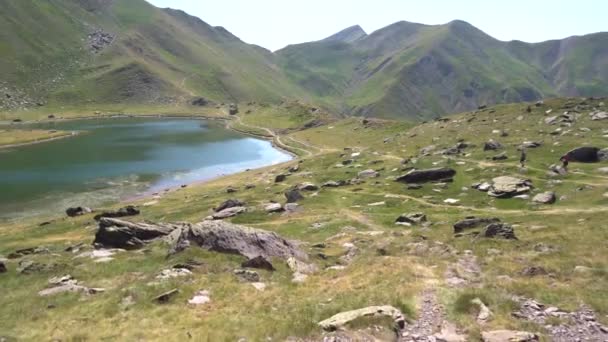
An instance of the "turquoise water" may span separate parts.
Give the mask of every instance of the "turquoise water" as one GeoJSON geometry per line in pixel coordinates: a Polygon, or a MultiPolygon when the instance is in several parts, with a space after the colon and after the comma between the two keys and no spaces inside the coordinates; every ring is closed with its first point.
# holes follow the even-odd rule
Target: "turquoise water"
{"type": "Polygon", "coordinates": [[[35,125],[27,127],[84,132],[73,137],[40,144],[19,147],[0,151],[0,220],[40,214],[50,212],[63,212],[68,206],[81,205],[95,207],[107,202],[111,202],[232,173],[287,161],[291,156],[275,148],[267,141],[252,138],[227,130],[220,123],[191,119],[112,118],[108,119],[71,121],[35,125]]]}

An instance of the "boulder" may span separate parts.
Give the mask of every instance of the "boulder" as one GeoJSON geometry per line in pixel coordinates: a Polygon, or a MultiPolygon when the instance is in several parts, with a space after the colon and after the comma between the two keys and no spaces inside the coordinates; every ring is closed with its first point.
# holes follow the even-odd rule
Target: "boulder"
{"type": "Polygon", "coordinates": [[[279,203],[269,203],[264,207],[264,211],[268,212],[269,213],[275,213],[284,211],[284,210],[283,206],[279,203]]]}
{"type": "Polygon", "coordinates": [[[571,162],[592,163],[598,162],[599,160],[598,151],[599,153],[600,149],[595,147],[580,147],[570,151],[565,154],[571,162]]]}
{"type": "Polygon", "coordinates": [[[328,181],[322,184],[322,187],[339,187],[344,186],[348,184],[348,182],[342,180],[340,181],[328,181]]]}
{"type": "Polygon", "coordinates": [[[489,225],[489,224],[501,222],[499,218],[481,218],[470,216],[458,222],[453,225],[454,233],[462,233],[464,230],[476,228],[489,225]]]}
{"type": "Polygon", "coordinates": [[[367,169],[369,170],[364,170],[358,173],[358,177],[363,179],[364,178],[374,178],[379,177],[379,173],[376,171],[372,169],[367,169]]]}
{"type": "Polygon", "coordinates": [[[529,332],[508,330],[496,330],[494,331],[482,332],[482,338],[483,342],[532,342],[539,341],[539,336],[535,334],[529,332]]]}
{"type": "Polygon", "coordinates": [[[196,106],[205,106],[209,104],[208,100],[202,97],[197,97],[191,101],[191,105],[196,106]]]}
{"type": "Polygon", "coordinates": [[[491,139],[484,144],[484,151],[493,151],[498,150],[503,148],[502,144],[492,139],[491,139]]]}
{"type": "Polygon", "coordinates": [[[154,298],[154,301],[158,303],[163,304],[167,303],[180,292],[179,291],[178,289],[172,289],[172,290],[165,292],[159,295],[154,298]]]}
{"type": "Polygon", "coordinates": [[[245,206],[245,203],[237,199],[228,199],[215,208],[214,209],[215,212],[220,212],[226,209],[237,207],[241,207],[245,206]]]}
{"type": "Polygon", "coordinates": [[[603,149],[599,150],[597,155],[600,162],[603,162],[608,161],[608,148],[603,149]]]}
{"type": "Polygon", "coordinates": [[[295,189],[291,189],[284,193],[287,200],[287,203],[295,203],[303,199],[305,199],[304,198],[299,191],[300,190],[295,189]]]}
{"type": "Polygon", "coordinates": [[[223,210],[219,212],[213,213],[210,218],[214,220],[220,220],[232,217],[237,216],[237,215],[247,211],[247,207],[232,207],[223,210]]]}
{"type": "Polygon", "coordinates": [[[595,111],[591,113],[590,112],[591,119],[595,121],[601,120],[608,119],[608,112],[602,111],[595,111]]]}
{"type": "Polygon", "coordinates": [[[134,206],[130,205],[119,209],[115,211],[104,212],[101,214],[95,216],[94,218],[97,222],[98,221],[103,217],[114,218],[118,218],[131,216],[135,216],[140,214],[140,210],[134,206]]]}
{"type": "Polygon", "coordinates": [[[253,283],[260,282],[260,276],[257,272],[249,270],[239,269],[237,269],[233,271],[233,272],[236,277],[243,281],[253,283]]]}
{"type": "Polygon", "coordinates": [[[393,319],[399,329],[404,329],[406,321],[405,318],[399,309],[391,306],[372,306],[364,308],[340,313],[318,323],[323,330],[330,331],[334,331],[355,320],[366,317],[376,317],[387,316],[393,319]]]}
{"type": "Polygon", "coordinates": [[[417,170],[412,170],[404,175],[397,178],[396,181],[410,184],[413,183],[423,183],[437,181],[451,181],[454,176],[455,176],[456,172],[454,169],[448,168],[433,168],[435,169],[417,170]]]}
{"type": "Polygon", "coordinates": [[[131,250],[143,247],[148,242],[166,236],[179,227],[179,225],[167,224],[134,223],[112,218],[101,218],[99,222],[99,228],[95,236],[94,244],[106,248],[119,248],[131,250]]]}
{"type": "Polygon", "coordinates": [[[235,115],[239,113],[239,110],[237,105],[235,104],[230,104],[229,109],[229,115],[235,115]]]}
{"type": "Polygon", "coordinates": [[[477,322],[481,324],[487,323],[492,317],[494,315],[481,299],[477,298],[476,298],[471,301],[471,303],[477,306],[479,310],[479,312],[477,316],[477,322]]]}
{"type": "Polygon", "coordinates": [[[66,212],[67,216],[71,217],[75,217],[84,215],[92,212],[92,210],[90,208],[86,207],[78,206],[80,207],[73,207],[66,209],[66,212]]]}
{"type": "Polygon", "coordinates": [[[515,235],[513,227],[511,225],[504,223],[492,223],[487,226],[482,234],[483,237],[490,238],[500,238],[504,239],[517,240],[517,238],[515,235]]]}
{"type": "Polygon", "coordinates": [[[299,185],[298,185],[297,189],[301,191],[315,191],[319,190],[319,187],[315,184],[308,182],[307,182],[299,185]]]}
{"type": "Polygon", "coordinates": [[[288,174],[280,174],[276,176],[275,177],[275,181],[274,179],[275,183],[277,183],[284,182],[287,178],[288,174]]]}
{"type": "Polygon", "coordinates": [[[241,264],[241,267],[246,268],[251,268],[262,269],[270,271],[274,271],[275,269],[271,262],[262,256],[259,256],[249,259],[241,264]]]}
{"type": "Polygon", "coordinates": [[[507,152],[503,152],[499,154],[492,157],[493,162],[494,161],[498,161],[507,160],[508,158],[508,157],[506,153],[507,152]]]}
{"type": "Polygon", "coordinates": [[[553,204],[555,203],[557,198],[555,192],[550,191],[548,192],[540,193],[533,197],[532,201],[536,203],[545,204],[553,204]]]}
{"type": "Polygon", "coordinates": [[[493,179],[493,183],[488,192],[490,196],[501,198],[507,198],[519,195],[526,193],[530,191],[532,187],[531,181],[508,176],[501,176],[493,179]]]}
{"type": "Polygon", "coordinates": [[[8,270],[6,265],[4,261],[0,260],[0,274],[2,273],[6,273],[8,270]]]}
{"type": "Polygon", "coordinates": [[[198,291],[192,298],[188,300],[188,304],[193,305],[203,305],[209,303],[211,300],[209,291],[205,290],[201,290],[203,291],[198,291]]]}
{"type": "Polygon", "coordinates": [[[413,225],[417,225],[422,223],[427,222],[427,218],[425,214],[421,213],[411,213],[409,214],[403,214],[398,217],[396,221],[396,223],[407,223],[413,225]]]}

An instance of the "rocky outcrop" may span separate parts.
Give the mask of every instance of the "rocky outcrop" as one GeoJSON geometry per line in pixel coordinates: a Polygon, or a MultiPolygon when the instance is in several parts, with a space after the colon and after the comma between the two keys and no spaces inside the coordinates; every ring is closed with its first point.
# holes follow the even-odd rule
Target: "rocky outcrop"
{"type": "Polygon", "coordinates": [[[457,172],[453,169],[449,168],[433,168],[435,169],[417,170],[412,170],[404,175],[397,178],[396,181],[410,184],[415,182],[416,184],[436,181],[451,181],[457,172]]]}
{"type": "Polygon", "coordinates": [[[0,260],[0,274],[2,273],[6,273],[8,270],[6,265],[4,261],[2,260],[0,260]]]}
{"type": "Polygon", "coordinates": [[[321,328],[327,331],[334,331],[355,320],[365,317],[370,317],[387,316],[393,319],[399,329],[404,329],[406,321],[405,318],[399,309],[391,306],[372,306],[364,308],[340,313],[318,323],[321,328]]]}
{"type": "Polygon", "coordinates": [[[491,196],[499,198],[508,198],[526,193],[530,191],[532,187],[531,181],[514,177],[506,176],[501,176],[493,179],[493,183],[487,193],[491,196]]]}
{"type": "Polygon", "coordinates": [[[99,228],[95,236],[94,245],[106,248],[120,248],[129,250],[143,247],[148,242],[168,235],[173,231],[181,227],[181,225],[167,224],[136,223],[110,218],[101,218],[99,222],[99,228]]]}
{"type": "Polygon", "coordinates": [[[98,221],[103,217],[112,218],[119,218],[124,217],[135,216],[140,214],[140,210],[134,206],[130,205],[119,209],[115,211],[104,212],[101,214],[95,216],[94,219],[98,221]]]}

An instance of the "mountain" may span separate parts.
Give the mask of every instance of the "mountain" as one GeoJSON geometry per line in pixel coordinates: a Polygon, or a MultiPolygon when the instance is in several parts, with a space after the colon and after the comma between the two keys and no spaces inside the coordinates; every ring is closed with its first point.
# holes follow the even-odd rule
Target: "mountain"
{"type": "Polygon", "coordinates": [[[327,42],[339,42],[352,43],[357,41],[367,36],[367,34],[359,25],[355,25],[341,31],[323,40],[327,42]]]}
{"type": "Polygon", "coordinates": [[[302,92],[289,81],[277,66],[274,54],[258,46],[246,44],[222,27],[213,27],[199,19],[181,11],[157,8],[142,0],[2,0],[0,15],[0,92],[4,92],[0,101],[0,108],[8,109],[31,106],[34,102],[43,105],[70,105],[120,103],[182,103],[199,96],[218,102],[261,101],[277,101],[285,97],[298,97],[302,92]]]}
{"type": "Polygon", "coordinates": [[[454,21],[444,25],[425,25],[407,22],[399,22],[367,35],[350,35],[360,31],[355,27],[347,29],[325,40],[289,46],[277,52],[282,67],[293,81],[306,89],[324,103],[345,113],[370,116],[424,120],[455,112],[470,110],[486,104],[527,101],[556,96],[596,96],[605,95],[608,84],[608,32],[535,44],[499,41],[463,21],[454,21]]]}

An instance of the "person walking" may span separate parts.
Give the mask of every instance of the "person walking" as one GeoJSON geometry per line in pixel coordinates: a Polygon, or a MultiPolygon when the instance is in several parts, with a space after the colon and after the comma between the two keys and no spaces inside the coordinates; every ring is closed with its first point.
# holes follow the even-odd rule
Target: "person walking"
{"type": "Polygon", "coordinates": [[[520,160],[521,168],[525,168],[525,164],[527,160],[527,156],[525,147],[522,147],[521,150],[520,160]]]}

